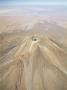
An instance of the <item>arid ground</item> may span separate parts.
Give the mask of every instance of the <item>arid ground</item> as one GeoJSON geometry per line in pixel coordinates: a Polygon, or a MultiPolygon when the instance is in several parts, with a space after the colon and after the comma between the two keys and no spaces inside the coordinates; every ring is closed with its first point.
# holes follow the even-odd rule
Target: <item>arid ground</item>
{"type": "MultiPolygon", "coordinates": [[[[57,22],[51,21],[51,17],[45,16],[23,16],[6,16],[0,15],[0,90],[67,90],[67,33],[66,20],[64,24],[64,22],[59,20],[60,18],[54,19],[57,20],[59,21],[57,22]]],[[[52,19],[53,21],[53,18],[52,19]]]]}

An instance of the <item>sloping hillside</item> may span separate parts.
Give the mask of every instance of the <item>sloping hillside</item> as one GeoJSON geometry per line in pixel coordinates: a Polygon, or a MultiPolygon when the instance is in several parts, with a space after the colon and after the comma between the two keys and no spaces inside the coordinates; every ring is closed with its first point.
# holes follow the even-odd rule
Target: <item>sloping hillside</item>
{"type": "MultiPolygon", "coordinates": [[[[49,38],[49,37],[41,35],[36,35],[32,36],[26,36],[23,38],[22,38],[20,42],[17,42],[21,44],[15,44],[15,47],[8,49],[7,50],[9,52],[5,52],[5,54],[1,54],[1,58],[0,59],[2,62],[0,64],[0,90],[67,90],[67,52],[56,43],[49,38]]],[[[5,51],[6,49],[5,48],[3,52],[5,51]]],[[[10,46],[9,44],[8,48],[10,46]]]]}

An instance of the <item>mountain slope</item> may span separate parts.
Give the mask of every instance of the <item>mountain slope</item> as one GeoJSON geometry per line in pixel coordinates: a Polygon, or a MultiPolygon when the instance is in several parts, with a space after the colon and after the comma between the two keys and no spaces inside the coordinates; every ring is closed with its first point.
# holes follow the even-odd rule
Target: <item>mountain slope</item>
{"type": "Polygon", "coordinates": [[[1,64],[0,62],[0,90],[67,90],[67,54],[64,50],[64,49],[57,45],[59,44],[55,43],[49,38],[45,36],[45,37],[41,35],[35,35],[33,36],[28,36],[26,37],[22,40],[20,45],[16,46],[8,51],[10,52],[8,53],[6,53],[6,57],[2,58],[2,60],[5,59],[1,64]]]}

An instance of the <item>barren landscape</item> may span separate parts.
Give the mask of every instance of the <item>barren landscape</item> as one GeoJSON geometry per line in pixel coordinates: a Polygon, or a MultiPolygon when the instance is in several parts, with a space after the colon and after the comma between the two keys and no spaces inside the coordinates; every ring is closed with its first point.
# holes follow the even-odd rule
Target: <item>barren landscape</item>
{"type": "MultiPolygon", "coordinates": [[[[66,25],[63,24],[64,22],[55,18],[54,22],[53,20],[54,19],[48,16],[33,16],[24,16],[26,15],[20,16],[3,16],[1,13],[0,18],[0,90],[67,90],[67,30],[66,25]],[[55,21],[58,20],[57,22],[55,21]]],[[[66,21],[65,22],[66,24],[66,21]]]]}

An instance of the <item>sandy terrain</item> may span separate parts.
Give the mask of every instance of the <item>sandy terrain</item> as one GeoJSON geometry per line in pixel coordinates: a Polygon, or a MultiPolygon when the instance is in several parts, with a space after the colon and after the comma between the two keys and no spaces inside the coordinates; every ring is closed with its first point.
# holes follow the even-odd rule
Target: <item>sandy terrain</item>
{"type": "Polygon", "coordinates": [[[19,17],[0,17],[0,90],[67,90],[67,30],[56,23],[46,21],[46,17],[21,17],[17,16],[19,17]]]}

